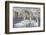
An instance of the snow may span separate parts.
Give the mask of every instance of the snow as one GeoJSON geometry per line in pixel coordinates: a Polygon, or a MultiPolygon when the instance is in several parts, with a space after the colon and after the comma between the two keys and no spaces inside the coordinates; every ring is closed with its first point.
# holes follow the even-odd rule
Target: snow
{"type": "Polygon", "coordinates": [[[34,27],[38,26],[38,23],[33,20],[32,21],[28,20],[24,20],[20,22],[13,25],[17,28],[25,27],[28,26],[26,27],[31,26],[29,27],[36,26],[34,27]]]}

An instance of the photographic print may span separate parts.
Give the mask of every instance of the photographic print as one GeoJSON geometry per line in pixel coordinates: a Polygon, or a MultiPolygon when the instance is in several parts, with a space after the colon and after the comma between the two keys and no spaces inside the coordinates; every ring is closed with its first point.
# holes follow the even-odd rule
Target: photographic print
{"type": "Polygon", "coordinates": [[[40,8],[27,7],[13,7],[13,28],[17,28],[30,27],[40,27],[40,8]]]}
{"type": "Polygon", "coordinates": [[[40,3],[28,2],[23,2],[11,1],[5,1],[5,33],[8,34],[23,33],[36,32],[44,32],[45,30],[45,4],[44,3],[40,3]]]}

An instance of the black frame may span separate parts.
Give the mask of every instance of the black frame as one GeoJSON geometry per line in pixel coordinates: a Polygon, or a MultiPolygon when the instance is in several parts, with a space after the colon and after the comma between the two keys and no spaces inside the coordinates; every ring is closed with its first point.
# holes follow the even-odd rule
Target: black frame
{"type": "Polygon", "coordinates": [[[44,32],[45,30],[45,3],[41,3],[33,2],[26,2],[14,1],[5,1],[5,33],[7,34],[11,34],[22,33],[27,33],[38,32],[44,32]],[[28,31],[16,32],[9,32],[9,3],[17,3],[28,4],[34,4],[39,5],[43,5],[43,15],[44,13],[43,17],[44,21],[42,22],[44,22],[43,26],[44,24],[43,29],[44,30],[34,31],[28,31]]]}

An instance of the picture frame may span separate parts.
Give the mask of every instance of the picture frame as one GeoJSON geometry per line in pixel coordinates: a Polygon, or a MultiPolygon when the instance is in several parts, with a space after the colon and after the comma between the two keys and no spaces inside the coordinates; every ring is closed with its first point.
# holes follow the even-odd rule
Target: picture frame
{"type": "Polygon", "coordinates": [[[23,33],[27,33],[40,32],[44,32],[45,30],[45,3],[41,3],[33,2],[26,2],[14,1],[5,1],[5,32],[6,34],[10,34],[23,33]],[[19,15],[18,16],[18,14],[19,14],[19,15]],[[30,21],[30,22],[29,23],[29,21],[30,21]]]}

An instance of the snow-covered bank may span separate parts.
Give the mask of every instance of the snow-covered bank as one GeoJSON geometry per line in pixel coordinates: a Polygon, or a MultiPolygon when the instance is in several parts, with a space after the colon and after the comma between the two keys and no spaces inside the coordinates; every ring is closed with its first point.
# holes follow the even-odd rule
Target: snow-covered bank
{"type": "Polygon", "coordinates": [[[37,27],[38,25],[38,23],[33,20],[32,21],[28,20],[24,20],[18,23],[14,24],[15,28],[27,27],[37,27]]]}

